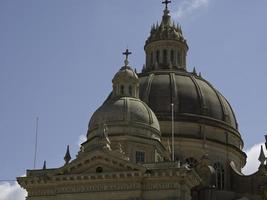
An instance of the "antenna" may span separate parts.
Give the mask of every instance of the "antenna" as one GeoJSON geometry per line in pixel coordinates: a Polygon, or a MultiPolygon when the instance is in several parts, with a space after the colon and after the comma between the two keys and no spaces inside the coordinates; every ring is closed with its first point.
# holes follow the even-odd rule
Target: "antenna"
{"type": "Polygon", "coordinates": [[[35,138],[35,142],[34,157],[34,170],[36,167],[37,153],[38,139],[38,125],[39,117],[37,117],[36,120],[36,127],[35,138]]]}
{"type": "Polygon", "coordinates": [[[174,161],[174,105],[175,104],[171,103],[172,115],[172,161],[174,161]]]}
{"type": "Polygon", "coordinates": [[[17,180],[5,179],[1,179],[0,182],[17,182],[17,180]]]}

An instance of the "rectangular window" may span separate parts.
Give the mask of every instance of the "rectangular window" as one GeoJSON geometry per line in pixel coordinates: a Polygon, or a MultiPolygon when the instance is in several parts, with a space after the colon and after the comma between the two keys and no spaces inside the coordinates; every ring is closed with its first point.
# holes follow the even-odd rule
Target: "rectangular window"
{"type": "Polygon", "coordinates": [[[144,163],[145,161],[145,152],[137,151],[136,152],[136,163],[144,163]]]}
{"type": "Polygon", "coordinates": [[[179,67],[180,65],[180,53],[181,52],[177,51],[177,63],[179,67]]]}

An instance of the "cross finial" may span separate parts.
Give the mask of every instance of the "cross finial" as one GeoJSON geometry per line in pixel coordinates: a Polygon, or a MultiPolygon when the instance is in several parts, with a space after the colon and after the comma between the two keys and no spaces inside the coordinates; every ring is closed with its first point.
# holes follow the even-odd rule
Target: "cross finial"
{"type": "Polygon", "coordinates": [[[168,4],[172,2],[170,0],[166,0],[161,3],[164,4],[165,4],[165,9],[168,10],[168,4]]]}
{"type": "Polygon", "coordinates": [[[129,63],[128,60],[128,56],[132,54],[133,53],[128,50],[128,49],[128,47],[124,53],[123,51],[123,55],[127,56],[126,57],[124,63],[125,61],[125,65],[126,67],[129,63]]]}
{"type": "Polygon", "coordinates": [[[123,56],[124,54],[126,56],[126,60],[128,60],[128,56],[131,54],[132,54],[127,48],[125,52],[123,52],[123,56]]]}

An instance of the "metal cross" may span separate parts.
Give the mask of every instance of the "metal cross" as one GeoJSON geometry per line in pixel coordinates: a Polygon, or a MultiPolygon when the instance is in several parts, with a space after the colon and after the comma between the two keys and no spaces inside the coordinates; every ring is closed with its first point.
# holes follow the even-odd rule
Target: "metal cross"
{"type": "Polygon", "coordinates": [[[166,0],[161,3],[164,4],[165,4],[165,8],[167,11],[168,8],[168,4],[172,2],[170,0],[166,0]]]}
{"type": "Polygon", "coordinates": [[[126,57],[126,61],[128,61],[128,57],[131,53],[132,54],[132,52],[130,52],[127,48],[125,52],[123,52],[123,55],[127,56],[126,57]]]}

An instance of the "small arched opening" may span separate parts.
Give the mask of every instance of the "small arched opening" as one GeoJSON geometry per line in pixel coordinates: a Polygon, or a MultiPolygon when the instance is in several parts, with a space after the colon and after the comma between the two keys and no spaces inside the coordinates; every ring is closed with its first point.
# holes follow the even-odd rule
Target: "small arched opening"
{"type": "Polygon", "coordinates": [[[220,163],[218,162],[214,164],[215,173],[216,177],[215,185],[217,189],[222,190],[224,189],[225,179],[225,171],[223,165],[220,163]]]}
{"type": "Polygon", "coordinates": [[[132,89],[132,86],[130,84],[129,87],[129,94],[131,97],[133,93],[132,89]]]}
{"type": "Polygon", "coordinates": [[[120,88],[120,94],[123,95],[124,95],[124,85],[121,85],[120,88]]]}
{"type": "Polygon", "coordinates": [[[103,168],[101,167],[97,167],[96,169],[96,173],[102,173],[103,172],[103,168]]]}

